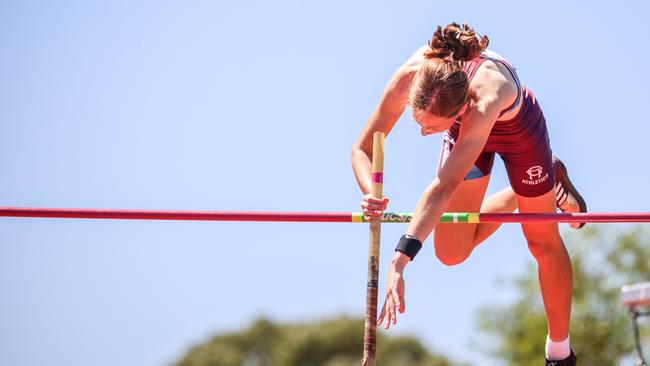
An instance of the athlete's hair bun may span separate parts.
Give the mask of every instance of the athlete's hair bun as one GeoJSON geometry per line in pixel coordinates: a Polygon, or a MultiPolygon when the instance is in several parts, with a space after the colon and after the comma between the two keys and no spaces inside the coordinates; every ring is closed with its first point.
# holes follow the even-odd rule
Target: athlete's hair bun
{"type": "Polygon", "coordinates": [[[462,26],[454,22],[448,25],[444,29],[439,25],[429,42],[429,49],[425,51],[424,56],[428,59],[441,59],[448,62],[461,61],[468,61],[477,57],[486,49],[489,43],[489,38],[486,36],[478,36],[474,29],[466,23],[462,26]]]}

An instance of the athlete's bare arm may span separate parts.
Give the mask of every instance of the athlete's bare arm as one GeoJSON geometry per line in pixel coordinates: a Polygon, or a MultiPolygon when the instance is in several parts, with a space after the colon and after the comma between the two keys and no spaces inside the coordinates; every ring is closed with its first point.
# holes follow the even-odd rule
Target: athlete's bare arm
{"type": "Polygon", "coordinates": [[[383,132],[388,135],[408,104],[408,97],[412,79],[424,60],[423,54],[427,46],[418,49],[402,66],[401,65],[389,80],[384,90],[379,103],[367,121],[362,132],[352,147],[352,165],[358,183],[363,193],[366,194],[370,193],[371,187],[370,169],[371,171],[373,133],[378,131],[383,132]]]}

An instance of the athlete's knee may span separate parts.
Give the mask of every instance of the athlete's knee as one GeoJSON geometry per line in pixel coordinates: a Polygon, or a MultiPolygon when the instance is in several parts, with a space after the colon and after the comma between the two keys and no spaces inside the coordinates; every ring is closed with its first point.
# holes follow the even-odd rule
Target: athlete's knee
{"type": "Polygon", "coordinates": [[[450,266],[457,265],[465,261],[470,255],[472,250],[470,245],[463,245],[463,243],[435,243],[435,253],[437,258],[444,264],[450,266]]]}
{"type": "Polygon", "coordinates": [[[566,250],[561,238],[557,235],[536,235],[532,236],[527,236],[528,247],[531,253],[538,262],[543,261],[551,260],[560,256],[566,255],[566,250]]]}

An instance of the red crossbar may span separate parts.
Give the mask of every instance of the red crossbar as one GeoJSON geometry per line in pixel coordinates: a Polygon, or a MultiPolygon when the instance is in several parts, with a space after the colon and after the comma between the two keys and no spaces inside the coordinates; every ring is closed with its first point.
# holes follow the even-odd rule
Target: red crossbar
{"type": "MultiPolygon", "coordinates": [[[[0,217],[64,218],[93,219],[161,220],[182,220],[270,222],[352,222],[352,212],[269,212],[247,211],[191,211],[167,210],[103,209],[54,208],[0,207],[0,217]]],[[[650,222],[650,212],[641,212],[635,213],[629,212],[627,213],[509,213],[504,214],[492,213],[480,213],[480,222],[489,223],[551,222],[602,222],[650,222]]]]}

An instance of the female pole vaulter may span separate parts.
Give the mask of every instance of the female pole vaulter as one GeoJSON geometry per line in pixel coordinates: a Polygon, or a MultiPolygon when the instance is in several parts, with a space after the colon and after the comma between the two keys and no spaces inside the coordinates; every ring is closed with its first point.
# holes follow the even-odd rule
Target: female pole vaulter
{"type": "MultiPolygon", "coordinates": [[[[389,269],[385,302],[377,323],[386,322],[386,329],[396,322],[396,311],[403,313],[405,309],[403,271],[419,250],[427,237],[434,231],[435,254],[445,265],[456,265],[468,258],[474,248],[496,231],[500,224],[486,223],[455,225],[437,225],[442,212],[483,212],[506,213],[518,209],[520,213],[537,212],[586,212],[586,203],[569,179],[565,165],[552,154],[544,115],[532,91],[521,83],[512,65],[501,56],[487,49],[489,41],[488,36],[478,36],[471,26],[452,23],[444,28],[438,27],[428,45],[417,50],[391,77],[378,104],[352,148],[352,166],[363,195],[362,208],[367,219],[378,218],[387,207],[388,198],[375,199],[371,195],[372,136],[377,130],[388,134],[408,104],[423,136],[444,132],[444,140],[437,175],[424,191],[415,209],[413,219],[398,244],[389,269]],[[499,155],[504,162],[511,186],[485,199],[495,154],[499,155]]],[[[550,366],[576,365],[576,358],[569,344],[569,330],[572,290],[572,271],[571,262],[559,232],[557,223],[522,223],[522,229],[530,250],[538,264],[540,285],[548,323],[545,363],[550,366]]],[[[576,229],[585,224],[571,224],[576,229]]]]}

